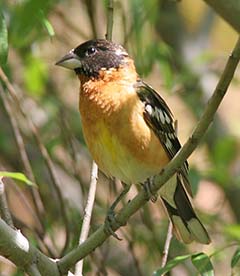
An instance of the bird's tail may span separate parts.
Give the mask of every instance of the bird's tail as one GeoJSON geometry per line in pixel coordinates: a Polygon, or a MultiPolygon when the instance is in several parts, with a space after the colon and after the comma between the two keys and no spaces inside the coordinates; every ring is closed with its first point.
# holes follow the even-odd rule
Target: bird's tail
{"type": "Polygon", "coordinates": [[[190,243],[194,240],[200,243],[205,244],[209,244],[210,240],[209,236],[205,228],[194,212],[193,208],[186,192],[183,186],[180,174],[171,178],[168,182],[164,184],[159,193],[166,208],[171,220],[173,224],[174,230],[176,237],[186,243],[190,243]]]}

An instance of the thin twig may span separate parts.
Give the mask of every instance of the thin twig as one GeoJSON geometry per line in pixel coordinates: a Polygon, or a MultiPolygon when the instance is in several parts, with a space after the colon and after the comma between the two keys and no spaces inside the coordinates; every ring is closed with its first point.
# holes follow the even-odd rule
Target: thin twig
{"type": "Polygon", "coordinates": [[[113,0],[108,0],[107,9],[107,26],[106,39],[110,41],[112,40],[112,36],[113,24],[113,10],[114,12],[113,4],[113,0]]]}
{"type": "Polygon", "coordinates": [[[110,251],[108,250],[109,244],[107,244],[107,250],[104,245],[104,248],[97,248],[99,249],[95,251],[88,255],[91,259],[92,269],[94,275],[102,276],[106,276],[108,275],[107,270],[107,263],[106,265],[107,256],[110,251]],[[107,254],[104,253],[106,252],[107,254]]]}
{"type": "Polygon", "coordinates": [[[12,228],[14,228],[14,226],[10,211],[9,210],[7,201],[5,191],[5,186],[3,182],[3,177],[0,177],[0,213],[3,220],[12,228]]]}
{"type": "Polygon", "coordinates": [[[85,0],[85,5],[86,5],[89,18],[91,26],[92,32],[93,37],[95,38],[99,37],[98,36],[96,25],[95,18],[96,18],[95,16],[95,12],[97,1],[89,0],[85,0]]]}
{"type": "MultiPolygon", "coordinates": [[[[41,250],[41,252],[46,252],[47,256],[53,259],[56,259],[58,255],[58,253],[54,246],[53,246],[52,242],[49,238],[49,235],[45,234],[43,238],[43,236],[41,232],[40,234],[38,230],[33,224],[33,226],[24,222],[17,217],[13,214],[12,213],[12,218],[14,222],[14,226],[18,229],[24,229],[24,228],[31,231],[33,235],[33,236],[37,241],[39,250],[41,250]]],[[[16,187],[16,185],[12,186],[15,187],[16,187]]]]}
{"type": "Polygon", "coordinates": [[[79,25],[77,26],[69,19],[70,17],[66,14],[59,8],[58,7],[52,12],[54,13],[58,16],[60,17],[61,21],[65,22],[64,23],[68,28],[69,29],[74,32],[79,36],[77,37],[82,37],[84,39],[88,39],[88,35],[81,29],[80,30],[79,25]]]}
{"type": "MultiPolygon", "coordinates": [[[[87,200],[86,207],[84,213],[84,217],[81,232],[79,241],[79,245],[81,245],[86,239],[88,235],[90,226],[91,217],[94,203],[96,191],[97,182],[98,172],[98,168],[95,162],[93,161],[91,173],[91,178],[89,191],[87,200]]],[[[75,271],[75,276],[82,276],[83,263],[83,259],[76,264],[75,271]]]]}
{"type": "MultiPolygon", "coordinates": [[[[34,183],[36,183],[36,180],[29,160],[24,143],[24,141],[17,123],[16,116],[13,111],[11,106],[11,102],[8,96],[10,96],[5,94],[1,85],[0,86],[0,95],[2,99],[4,106],[9,118],[12,128],[16,142],[17,146],[26,174],[30,180],[34,183]]],[[[43,232],[44,227],[43,218],[44,209],[40,195],[37,190],[37,189],[33,187],[29,187],[30,192],[32,197],[32,200],[36,211],[37,217],[34,213],[35,220],[40,222],[41,227],[43,232]]]]}
{"type": "Polygon", "coordinates": [[[3,81],[7,88],[11,96],[16,103],[17,106],[22,114],[26,120],[31,131],[36,141],[44,160],[49,172],[52,182],[54,190],[55,190],[58,197],[60,206],[61,216],[63,218],[64,224],[66,231],[66,237],[65,244],[62,250],[61,255],[64,253],[68,246],[70,238],[70,225],[68,221],[67,212],[65,207],[65,203],[60,189],[60,181],[56,172],[55,169],[53,162],[49,155],[47,150],[41,141],[38,129],[37,128],[28,114],[22,107],[17,93],[15,89],[8,79],[1,67],[0,68],[0,79],[3,81]]]}
{"type": "Polygon", "coordinates": [[[173,226],[171,221],[169,220],[167,235],[165,243],[163,252],[162,261],[161,267],[164,267],[165,266],[167,262],[168,256],[171,240],[173,235],[172,230],[173,232],[173,226]]]}
{"type": "Polygon", "coordinates": [[[143,276],[143,273],[142,273],[139,261],[136,255],[134,250],[134,246],[135,240],[130,238],[133,237],[134,237],[134,228],[132,228],[131,231],[132,234],[131,237],[127,237],[129,236],[123,233],[125,232],[121,231],[125,239],[127,240],[128,244],[128,248],[132,257],[137,273],[138,276],[143,276]]]}
{"type": "Polygon", "coordinates": [[[27,274],[30,276],[41,276],[41,275],[36,265],[34,264],[30,265],[26,270],[27,274]]]}
{"type": "MultiPolygon", "coordinates": [[[[197,124],[191,136],[178,153],[169,163],[155,179],[155,181],[150,189],[155,193],[160,189],[162,185],[168,181],[176,172],[196,148],[213,120],[215,114],[232,80],[240,58],[240,38],[239,38],[231,55],[229,58],[221,77],[214,92],[207,105],[203,114],[197,124]]],[[[59,270],[63,275],[74,263],[83,258],[104,242],[110,235],[106,233],[104,224],[102,225],[82,244],[68,253],[58,261],[58,266],[59,270]]],[[[133,199],[116,214],[116,223],[112,225],[112,230],[115,231],[127,223],[128,219],[147,202],[145,191],[142,189],[133,199]]]]}
{"type": "MultiPolygon", "coordinates": [[[[23,207],[24,209],[28,210],[28,212],[32,215],[35,220],[37,220],[37,218],[35,212],[33,210],[32,205],[29,201],[29,200],[25,194],[21,189],[16,183],[13,183],[12,188],[17,195],[17,197],[19,201],[23,207]]],[[[13,217],[14,219],[14,216],[13,217]]]]}
{"type": "MultiPolygon", "coordinates": [[[[64,108],[62,107],[61,106],[59,114],[61,122],[60,123],[61,132],[63,139],[63,141],[67,148],[69,148],[69,153],[71,160],[71,166],[73,170],[73,174],[74,176],[78,181],[82,191],[83,196],[84,198],[85,186],[89,186],[89,183],[83,183],[87,181],[84,181],[82,176],[79,171],[79,165],[78,158],[79,150],[77,150],[75,145],[74,142],[74,137],[67,120],[64,108]]],[[[83,210],[83,205],[82,208],[83,210]]]]}

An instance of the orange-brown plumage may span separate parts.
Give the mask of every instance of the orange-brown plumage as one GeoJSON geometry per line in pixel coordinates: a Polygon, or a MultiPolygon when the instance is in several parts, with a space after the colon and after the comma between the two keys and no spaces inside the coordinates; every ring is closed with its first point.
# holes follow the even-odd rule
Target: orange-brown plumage
{"type": "Polygon", "coordinates": [[[148,176],[156,175],[169,160],[169,159],[159,140],[147,124],[142,115],[144,111],[144,105],[136,94],[134,85],[138,79],[133,62],[130,60],[126,66],[113,70],[102,70],[98,79],[86,78],[83,76],[79,75],[81,82],[79,106],[82,120],[82,125],[85,139],[89,149],[93,157],[99,165],[100,169],[108,176],[117,175],[112,173],[110,168],[115,167],[114,171],[121,169],[117,174],[118,178],[128,184],[137,183],[145,180],[148,176]],[[128,174],[125,167],[134,166],[137,168],[135,174],[128,174]],[[103,158],[107,155],[111,155],[110,158],[103,158]],[[109,142],[109,140],[114,140],[114,142],[109,142]],[[109,159],[113,160],[114,162],[109,161],[109,159]]]}

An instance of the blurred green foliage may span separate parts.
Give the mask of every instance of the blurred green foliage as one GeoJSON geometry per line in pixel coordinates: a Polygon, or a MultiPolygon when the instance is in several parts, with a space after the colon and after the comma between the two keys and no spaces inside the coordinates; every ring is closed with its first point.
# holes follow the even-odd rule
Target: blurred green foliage
{"type": "Polygon", "coordinates": [[[25,63],[25,69],[23,73],[23,77],[25,86],[30,96],[36,97],[40,97],[44,96],[45,92],[46,83],[48,78],[48,69],[45,63],[39,58],[35,57],[31,55],[32,56],[26,56],[25,63]]]}
{"type": "Polygon", "coordinates": [[[1,11],[0,14],[0,63],[1,65],[5,65],[7,61],[8,49],[8,36],[6,22],[4,17],[1,11]]]}
{"type": "Polygon", "coordinates": [[[42,39],[47,35],[53,35],[54,33],[53,29],[50,23],[47,18],[48,14],[56,3],[60,2],[56,0],[47,0],[41,1],[27,0],[25,1],[21,1],[10,4],[6,1],[3,1],[3,8],[9,17],[9,38],[11,42],[11,46],[19,49],[24,48],[28,48],[34,41],[38,41],[42,39]]]}
{"type": "MultiPolygon", "coordinates": [[[[17,215],[18,204],[11,206],[15,223],[46,255],[57,258],[77,245],[89,180],[90,160],[83,137],[77,106],[78,85],[73,74],[53,68],[54,61],[87,37],[91,38],[95,32],[98,37],[104,37],[105,31],[106,1],[80,0],[63,1],[51,0],[38,1],[34,0],[11,1],[2,0],[0,4],[0,63],[18,93],[19,102],[38,128],[40,141],[46,148],[56,169],[57,176],[62,182],[61,192],[63,196],[69,222],[70,239],[63,253],[65,230],[59,198],[33,132],[19,110],[15,102],[11,99],[13,114],[17,122],[39,189],[40,200],[43,204],[42,225],[31,214],[36,211],[31,194],[28,189],[19,190],[17,198],[31,202],[32,210],[27,207],[22,208],[21,216],[17,215]]],[[[187,246],[179,243],[174,237],[170,248],[168,266],[159,270],[167,229],[167,220],[159,213],[160,205],[148,205],[132,219],[124,230],[125,243],[117,243],[111,240],[107,242],[87,258],[85,268],[86,275],[105,275],[106,270],[121,275],[149,275],[156,270],[159,275],[179,265],[186,275],[195,275],[196,271],[193,266],[203,275],[213,275],[212,264],[216,271],[225,264],[230,273],[231,267],[236,269],[239,261],[239,251],[236,247],[240,240],[240,215],[238,211],[240,186],[239,167],[239,137],[222,121],[222,117],[217,115],[215,121],[201,145],[205,152],[199,154],[204,166],[199,165],[198,160],[190,164],[190,177],[194,196],[199,191],[206,180],[220,191],[228,205],[224,212],[216,212],[216,206],[209,212],[202,205],[199,209],[210,232],[213,242],[204,254],[198,255],[199,249],[197,245],[187,246]],[[220,260],[211,253],[226,245],[232,245],[230,255],[226,248],[220,250],[224,257],[220,260]],[[200,269],[202,265],[209,268],[209,274],[200,269]],[[230,220],[223,216],[227,212],[230,220]]],[[[155,88],[159,91],[164,90],[166,98],[177,97],[188,112],[180,111],[182,129],[190,123],[192,128],[204,109],[209,93],[203,84],[205,71],[217,78],[223,66],[218,56],[227,56],[228,50],[220,54],[212,45],[216,45],[223,40],[231,40],[230,34],[219,29],[221,40],[214,38],[212,33],[217,32],[215,17],[206,7],[193,30],[194,22],[188,21],[184,5],[192,5],[177,1],[159,0],[135,0],[131,1],[115,1],[113,37],[124,44],[134,58],[139,74],[145,78],[149,78],[162,86],[155,88]],[[208,19],[210,24],[204,25],[208,19]]],[[[27,176],[15,141],[10,119],[0,98],[0,169],[24,172],[27,176]]],[[[107,204],[116,196],[115,192],[109,193],[109,184],[103,181],[98,189],[91,231],[104,221],[107,204]]],[[[213,201],[211,193],[205,193],[204,203],[213,201]]],[[[8,186],[9,200],[12,198],[14,183],[8,186]]],[[[12,267],[13,275],[24,275],[12,267]]],[[[178,100],[172,103],[173,110],[178,108],[178,100]]],[[[8,91],[2,82],[6,96],[8,91]]],[[[6,267],[0,263],[0,271],[6,267]]],[[[191,10],[200,4],[194,3],[191,10]]],[[[234,85],[240,85],[238,80],[234,85]]]]}

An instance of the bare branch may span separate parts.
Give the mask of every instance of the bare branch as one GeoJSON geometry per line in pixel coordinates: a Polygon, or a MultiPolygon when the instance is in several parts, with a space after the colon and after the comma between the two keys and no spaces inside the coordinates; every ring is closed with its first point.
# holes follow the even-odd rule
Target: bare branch
{"type": "Polygon", "coordinates": [[[38,250],[31,245],[27,239],[23,236],[19,230],[15,230],[11,228],[0,218],[0,255],[4,256],[14,263],[17,266],[21,268],[25,271],[29,271],[29,275],[49,275],[60,276],[56,263],[43,254],[38,250]],[[36,265],[35,274],[31,271],[33,268],[32,265],[36,265]],[[38,270],[41,274],[36,274],[38,270]]]}
{"type": "Polygon", "coordinates": [[[97,2],[92,0],[85,0],[84,2],[86,6],[88,14],[89,19],[90,21],[92,32],[93,37],[96,38],[98,37],[97,28],[95,20],[96,16],[95,18],[95,9],[97,2]]]}
{"type": "MultiPolygon", "coordinates": [[[[63,21],[66,26],[72,31],[80,37],[81,37],[86,40],[87,38],[88,40],[88,36],[84,31],[74,24],[73,24],[68,15],[64,13],[61,9],[57,7],[53,12],[58,16],[60,17],[61,21],[63,21]]],[[[62,40],[62,37],[61,38],[62,40]]]]}
{"type": "Polygon", "coordinates": [[[107,9],[107,26],[106,39],[111,41],[112,39],[113,22],[113,10],[114,12],[113,5],[113,0],[108,0],[107,9]]]}
{"type": "Polygon", "coordinates": [[[168,257],[170,245],[173,234],[172,235],[173,227],[172,223],[169,219],[168,232],[167,230],[167,235],[165,243],[164,248],[162,259],[162,262],[161,267],[164,267],[166,265],[168,257]]]}
{"type": "Polygon", "coordinates": [[[25,271],[27,272],[29,276],[41,276],[41,275],[36,265],[35,264],[31,264],[33,265],[30,265],[28,269],[25,271]]]}
{"type": "MultiPolygon", "coordinates": [[[[91,178],[89,191],[85,211],[80,237],[79,241],[79,245],[81,245],[86,239],[88,235],[90,226],[91,217],[94,203],[96,191],[97,182],[98,172],[98,168],[95,162],[93,161],[91,173],[91,178]]],[[[83,259],[76,264],[75,272],[75,276],[82,276],[83,263],[83,259]]]]}
{"type": "Polygon", "coordinates": [[[11,214],[9,210],[7,201],[5,191],[5,186],[3,182],[2,177],[0,177],[0,212],[1,216],[6,223],[12,228],[14,228],[14,225],[12,219],[11,214]]]}

